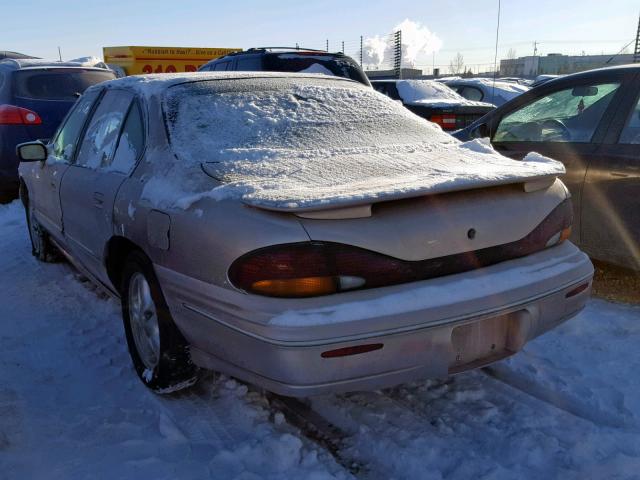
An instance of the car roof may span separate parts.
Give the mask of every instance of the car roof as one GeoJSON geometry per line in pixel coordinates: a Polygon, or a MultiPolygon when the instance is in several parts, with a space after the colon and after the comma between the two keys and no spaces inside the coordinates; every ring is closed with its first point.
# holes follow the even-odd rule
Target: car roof
{"type": "Polygon", "coordinates": [[[150,97],[176,85],[212,80],[257,79],[273,80],[289,78],[312,79],[324,81],[345,82],[360,85],[364,85],[348,78],[313,73],[249,71],[214,71],[212,72],[198,72],[138,75],[129,76],[108,81],[89,88],[123,88],[133,90],[145,97],[150,97]]]}
{"type": "Polygon", "coordinates": [[[104,71],[108,69],[91,66],[78,62],[62,62],[53,60],[33,59],[5,59],[0,61],[0,67],[4,70],[17,70],[40,69],[45,68],[49,69],[56,68],[74,68],[88,70],[95,70],[104,71]]]}
{"type": "Polygon", "coordinates": [[[290,47],[254,47],[243,51],[233,52],[211,60],[202,66],[207,65],[223,60],[246,55],[270,55],[293,54],[298,54],[306,56],[330,56],[338,58],[351,58],[341,52],[329,52],[320,50],[290,47]]]}

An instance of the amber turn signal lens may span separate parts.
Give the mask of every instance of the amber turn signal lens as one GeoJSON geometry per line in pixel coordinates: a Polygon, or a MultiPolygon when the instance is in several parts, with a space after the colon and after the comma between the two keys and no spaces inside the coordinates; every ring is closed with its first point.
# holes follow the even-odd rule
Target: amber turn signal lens
{"type": "Polygon", "coordinates": [[[258,281],[252,284],[251,288],[254,292],[266,295],[280,297],[305,297],[330,294],[337,292],[338,283],[336,277],[306,277],[303,278],[268,280],[258,281]]]}
{"type": "Polygon", "coordinates": [[[568,227],[563,229],[561,233],[560,238],[558,243],[562,243],[564,241],[569,239],[571,235],[572,231],[572,227],[570,226],[568,227]]]}

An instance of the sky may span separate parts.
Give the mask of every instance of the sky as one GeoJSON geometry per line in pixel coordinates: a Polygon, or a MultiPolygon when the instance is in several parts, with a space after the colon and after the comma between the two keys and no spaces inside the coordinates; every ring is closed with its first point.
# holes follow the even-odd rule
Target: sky
{"type": "MultiPolygon", "coordinates": [[[[421,52],[415,59],[415,65],[430,68],[434,63],[444,71],[458,51],[462,54],[466,65],[475,70],[492,65],[494,57],[498,0],[445,0],[346,1],[236,0],[232,2],[183,0],[179,1],[111,0],[107,1],[77,0],[0,0],[3,16],[0,32],[0,50],[13,50],[45,58],[57,58],[59,45],[65,60],[88,55],[102,57],[102,47],[124,45],[202,47],[292,46],[296,44],[310,48],[324,48],[328,39],[330,50],[340,50],[345,41],[345,52],[357,57],[361,38],[387,35],[404,20],[415,22],[426,28],[442,42],[436,54],[421,52]]],[[[539,42],[538,54],[556,53],[581,54],[615,53],[635,38],[640,10],[640,3],[635,0],[502,0],[498,58],[505,58],[509,49],[514,49],[517,56],[533,55],[534,41],[539,42]]]]}

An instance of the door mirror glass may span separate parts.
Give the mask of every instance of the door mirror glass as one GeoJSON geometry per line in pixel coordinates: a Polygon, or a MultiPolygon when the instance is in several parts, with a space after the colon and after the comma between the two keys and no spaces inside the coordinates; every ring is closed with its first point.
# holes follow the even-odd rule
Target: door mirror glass
{"type": "Polygon", "coordinates": [[[17,152],[18,156],[22,162],[31,162],[42,161],[46,160],[47,156],[47,151],[46,147],[43,143],[39,142],[31,142],[19,144],[17,147],[17,152]]]}

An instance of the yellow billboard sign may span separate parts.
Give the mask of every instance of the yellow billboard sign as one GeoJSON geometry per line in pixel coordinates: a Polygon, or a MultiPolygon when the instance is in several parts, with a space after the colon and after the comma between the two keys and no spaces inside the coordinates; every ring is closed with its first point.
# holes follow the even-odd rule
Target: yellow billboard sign
{"type": "Polygon", "coordinates": [[[167,47],[123,46],[117,47],[103,47],[104,63],[121,66],[128,75],[158,73],[195,72],[198,67],[211,60],[243,49],[237,48],[201,48],[167,47]]]}

